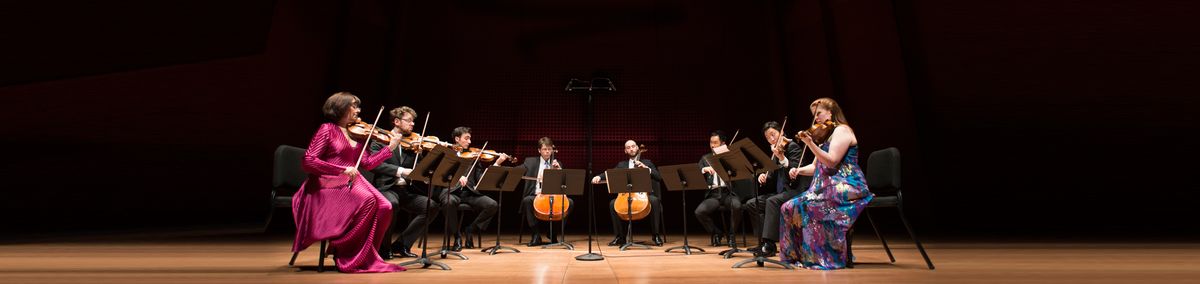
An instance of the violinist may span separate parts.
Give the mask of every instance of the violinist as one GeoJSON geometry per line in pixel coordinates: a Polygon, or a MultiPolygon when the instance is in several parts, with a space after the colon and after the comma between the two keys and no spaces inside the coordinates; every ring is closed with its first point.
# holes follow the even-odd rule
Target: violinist
{"type": "MultiPolygon", "coordinates": [[[[429,210],[441,206],[436,202],[429,202],[427,185],[423,183],[410,183],[407,179],[416,163],[418,153],[423,150],[420,143],[410,143],[410,147],[398,147],[392,151],[392,156],[384,161],[381,165],[370,171],[376,175],[372,183],[391,204],[394,210],[393,220],[398,220],[397,216],[400,210],[406,212],[413,217],[396,242],[393,242],[392,234],[397,228],[396,224],[392,224],[387,232],[379,250],[383,259],[391,259],[393,255],[401,257],[417,257],[411,251],[411,245],[420,238],[425,220],[437,218],[438,210],[429,210]],[[428,209],[425,204],[431,204],[428,209]]],[[[406,106],[393,109],[389,112],[393,127],[390,132],[395,139],[407,139],[412,140],[421,135],[413,132],[417,115],[414,109],[406,106]]],[[[381,143],[373,143],[372,150],[377,151],[385,146],[381,143]]]]}
{"type": "MultiPolygon", "coordinates": [[[[458,219],[458,207],[460,203],[469,204],[475,211],[479,213],[472,223],[466,228],[466,238],[471,240],[471,236],[479,236],[479,232],[486,230],[497,210],[498,204],[495,200],[474,190],[482,175],[484,170],[493,164],[480,160],[469,174],[460,178],[458,182],[440,194],[437,200],[442,202],[442,207],[445,218],[449,222],[448,233],[455,236],[451,250],[460,251],[463,247],[461,240],[463,236],[460,232],[460,225],[458,219]]],[[[470,145],[472,141],[471,129],[467,127],[458,127],[453,130],[454,145],[460,157],[475,158],[469,154],[472,149],[470,145]]],[[[502,164],[509,156],[501,154],[494,160],[496,164],[502,164]]],[[[466,248],[474,248],[473,242],[467,242],[466,248]]]]}
{"type": "Polygon", "coordinates": [[[782,136],[783,127],[777,122],[771,121],[764,124],[763,129],[763,134],[771,148],[771,155],[772,161],[776,162],[780,168],[772,172],[760,174],[757,178],[758,183],[766,188],[773,189],[774,194],[758,196],[746,201],[743,207],[753,214],[751,218],[754,234],[760,238],[759,244],[750,250],[757,255],[772,256],[776,254],[777,248],[775,243],[779,238],[780,210],[782,204],[799,194],[804,190],[800,187],[807,186],[812,178],[802,177],[791,181],[788,174],[791,168],[799,167],[803,146],[782,136]],[[763,218],[757,218],[760,214],[763,218]]]}
{"type": "MultiPolygon", "coordinates": [[[[709,146],[713,153],[707,153],[700,159],[699,164],[703,173],[711,188],[707,193],[704,200],[698,205],[694,212],[695,215],[707,232],[711,234],[711,246],[719,246],[723,244],[721,240],[726,237],[731,246],[735,240],[733,235],[742,219],[742,202],[738,193],[732,188],[752,188],[754,185],[741,181],[736,181],[731,184],[721,180],[714,169],[709,163],[707,159],[712,156],[727,151],[728,136],[718,129],[711,133],[709,137],[709,146]],[[730,211],[730,224],[728,232],[724,232],[721,227],[716,225],[712,217],[722,205],[730,211]]],[[[745,196],[748,200],[751,196],[745,196]]]]}
{"type": "MultiPolygon", "coordinates": [[[[650,170],[653,190],[648,194],[649,208],[649,216],[651,224],[652,238],[652,242],[657,246],[661,246],[665,240],[661,237],[662,221],[662,208],[660,200],[661,192],[660,185],[662,178],[660,173],[655,166],[649,159],[641,158],[642,147],[633,140],[627,140],[624,145],[624,151],[629,158],[616,164],[613,168],[622,169],[645,168],[650,170]]],[[[612,246],[616,246],[625,243],[626,239],[626,228],[625,224],[620,215],[626,214],[623,212],[617,212],[614,210],[610,210],[610,215],[615,235],[614,239],[607,245],[612,246]]],[[[606,179],[605,175],[602,173],[592,178],[592,183],[596,184],[606,179]]],[[[609,208],[614,208],[615,202],[628,202],[622,198],[622,200],[613,199],[610,203],[609,208]]]]}
{"type": "MultiPolygon", "coordinates": [[[[530,246],[538,246],[548,244],[542,241],[541,237],[543,228],[546,226],[547,222],[538,218],[534,206],[535,201],[542,191],[542,184],[541,179],[543,175],[543,171],[547,169],[561,169],[562,167],[558,160],[554,158],[556,151],[552,140],[547,137],[543,137],[538,140],[538,147],[539,157],[530,157],[526,158],[523,164],[526,170],[525,176],[537,179],[533,182],[525,182],[524,196],[521,209],[527,222],[533,233],[531,240],[527,245],[530,246]]],[[[563,206],[563,200],[557,200],[551,209],[561,216],[564,221],[570,213],[573,207],[563,206]],[[566,208],[566,212],[560,212],[560,208],[566,208]]],[[[557,236],[550,235],[550,243],[558,243],[557,236]]],[[[568,197],[565,201],[568,204],[575,202],[568,197]]]]}
{"type": "Polygon", "coordinates": [[[405,271],[404,267],[384,262],[376,249],[382,241],[380,232],[386,231],[391,223],[392,207],[383,195],[359,174],[359,169],[373,169],[391,156],[399,141],[395,139],[387,140],[387,150],[364,154],[371,133],[350,131],[350,125],[357,125],[360,101],[356,96],[346,92],[339,92],[329,97],[323,107],[324,115],[332,121],[321,125],[312,138],[301,163],[302,169],[309,175],[292,198],[292,209],[297,230],[292,251],[298,252],[321,240],[331,240],[329,251],[333,252],[339,271],[348,273],[405,271]]]}

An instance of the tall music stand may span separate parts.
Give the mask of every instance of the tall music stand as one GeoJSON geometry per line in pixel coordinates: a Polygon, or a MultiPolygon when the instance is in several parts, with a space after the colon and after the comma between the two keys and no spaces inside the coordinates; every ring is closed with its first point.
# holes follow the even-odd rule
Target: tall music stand
{"type": "MultiPolygon", "coordinates": [[[[733,144],[733,149],[738,149],[738,151],[730,151],[743,153],[748,159],[751,167],[754,173],[770,173],[780,167],[764,152],[746,137],[733,144]]],[[[772,263],[788,269],[795,269],[792,265],[764,256],[757,255],[750,259],[743,260],[733,265],[732,268],[739,268],[744,265],[750,263],[756,263],[758,267],[764,267],[764,263],[772,263]]],[[[764,198],[759,198],[759,196],[754,196],[754,200],[761,208],[766,206],[762,203],[764,198]]],[[[756,187],[755,195],[760,194],[761,187],[756,187]]],[[[730,252],[725,258],[729,258],[734,252],[730,252]]],[[[759,218],[766,218],[761,214],[759,218]]],[[[757,186],[757,182],[753,183],[757,186]]]]}
{"type": "MultiPolygon", "coordinates": [[[[447,148],[442,156],[442,160],[438,165],[431,177],[432,181],[431,186],[441,187],[445,191],[446,197],[442,202],[443,207],[448,205],[451,192],[448,192],[452,186],[457,185],[459,179],[469,171],[473,163],[473,159],[467,159],[458,157],[454,151],[447,148]]],[[[463,260],[468,260],[469,258],[459,252],[450,249],[449,218],[443,218],[445,226],[442,248],[437,252],[443,259],[450,255],[455,256],[463,260]]],[[[467,187],[463,187],[458,190],[471,190],[467,187]]],[[[452,208],[452,210],[457,210],[457,208],[452,208]]]]}

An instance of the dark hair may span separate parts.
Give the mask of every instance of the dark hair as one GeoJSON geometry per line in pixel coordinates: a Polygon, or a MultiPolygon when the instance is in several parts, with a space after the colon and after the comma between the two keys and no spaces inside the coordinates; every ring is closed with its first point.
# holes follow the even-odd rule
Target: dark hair
{"type": "Polygon", "coordinates": [[[471,129],[469,127],[461,126],[457,127],[453,130],[452,135],[454,137],[459,137],[465,134],[471,133],[471,129]]]}
{"type": "Polygon", "coordinates": [[[402,119],[403,114],[410,114],[415,120],[418,116],[414,109],[407,106],[400,106],[402,107],[395,108],[389,111],[390,115],[395,119],[402,119]]]}
{"type": "Polygon", "coordinates": [[[548,137],[543,137],[538,140],[538,147],[540,148],[543,146],[550,146],[552,149],[554,146],[554,144],[552,140],[548,137]]]}
{"type": "Polygon", "coordinates": [[[778,122],[774,121],[769,121],[764,124],[762,129],[763,133],[769,129],[774,129],[778,131],[780,130],[780,125],[778,122]]]}
{"type": "Polygon", "coordinates": [[[714,130],[716,131],[711,132],[709,137],[711,138],[713,136],[717,136],[720,142],[727,144],[729,143],[728,139],[730,138],[726,136],[723,131],[719,130],[714,130]]]}
{"type": "Polygon", "coordinates": [[[347,109],[352,106],[357,106],[360,104],[360,100],[354,95],[348,92],[339,92],[330,96],[326,101],[322,109],[325,116],[329,119],[336,122],[342,118],[345,114],[347,109]]]}

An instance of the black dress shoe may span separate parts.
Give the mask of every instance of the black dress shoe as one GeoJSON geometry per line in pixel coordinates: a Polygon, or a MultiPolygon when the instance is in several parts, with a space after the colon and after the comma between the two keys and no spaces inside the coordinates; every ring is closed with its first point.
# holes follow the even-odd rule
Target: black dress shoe
{"type": "Polygon", "coordinates": [[[475,244],[474,237],[478,235],[474,230],[474,226],[471,226],[473,227],[465,231],[465,235],[464,239],[466,240],[466,244],[462,247],[464,248],[471,249],[475,248],[475,244]]]}
{"type": "Polygon", "coordinates": [[[762,253],[764,247],[766,242],[764,241],[759,241],[761,242],[757,245],[753,247],[747,249],[747,251],[752,253],[757,256],[758,255],[762,253]]]}
{"type": "Polygon", "coordinates": [[[711,237],[711,241],[710,246],[715,247],[720,246],[721,244],[721,234],[713,234],[711,237]]]}
{"type": "Polygon", "coordinates": [[[776,246],[774,242],[766,242],[764,246],[762,247],[761,251],[755,253],[756,256],[767,257],[772,257],[776,255],[777,254],[777,250],[776,246]]]}
{"type": "Polygon", "coordinates": [[[549,244],[542,240],[540,236],[535,239],[533,239],[529,242],[527,244],[528,247],[532,247],[544,245],[549,244]]]}
{"type": "Polygon", "coordinates": [[[386,251],[381,250],[379,253],[380,257],[384,260],[389,260],[393,259],[392,252],[390,251],[386,251]]]}
{"type": "Polygon", "coordinates": [[[728,235],[727,238],[728,246],[732,248],[735,247],[737,242],[735,236],[731,234],[732,235],[728,235]]]}
{"type": "Polygon", "coordinates": [[[419,256],[413,253],[408,249],[406,247],[405,249],[397,250],[393,252],[393,256],[396,256],[402,258],[415,258],[419,256]]]}
{"type": "Polygon", "coordinates": [[[625,243],[625,239],[622,237],[615,237],[609,244],[608,242],[608,246],[616,246],[621,245],[625,243]]]}
{"type": "Polygon", "coordinates": [[[652,238],[652,241],[655,246],[661,246],[664,244],[664,240],[662,236],[658,234],[654,234],[652,238]]]}
{"type": "Polygon", "coordinates": [[[461,251],[463,247],[461,238],[456,236],[452,245],[449,249],[449,250],[457,252],[461,251]]]}

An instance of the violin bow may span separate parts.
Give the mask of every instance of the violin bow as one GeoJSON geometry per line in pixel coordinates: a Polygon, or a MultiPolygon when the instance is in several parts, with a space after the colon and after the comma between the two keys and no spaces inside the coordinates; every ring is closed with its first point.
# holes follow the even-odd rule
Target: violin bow
{"type": "MultiPolygon", "coordinates": [[[[431,112],[427,112],[427,115],[423,125],[422,130],[420,134],[420,136],[417,142],[419,145],[424,142],[424,139],[428,124],[429,118],[431,114],[431,112]]],[[[415,167],[416,163],[419,163],[420,151],[416,151],[416,155],[414,157],[414,162],[413,166],[415,167]]]]}
{"type": "MultiPolygon", "coordinates": [[[[378,113],[368,132],[368,136],[367,137],[361,146],[363,147],[358,156],[354,169],[358,169],[365,154],[367,149],[369,148],[369,144],[371,141],[371,136],[375,134],[374,132],[379,119],[384,109],[382,105],[378,113]]],[[[355,179],[351,177],[348,182],[347,189],[350,189],[355,179]]]]}
{"type": "MultiPolygon", "coordinates": [[[[474,160],[469,170],[464,177],[469,177],[473,171],[479,160],[482,156],[484,151],[485,151],[488,144],[487,140],[480,149],[479,153],[475,159],[474,160]]],[[[468,190],[475,191],[477,190],[472,189],[467,187],[469,186],[463,186],[463,188],[468,188],[468,190]]],[[[486,168],[484,173],[486,174],[486,168]]]]}

